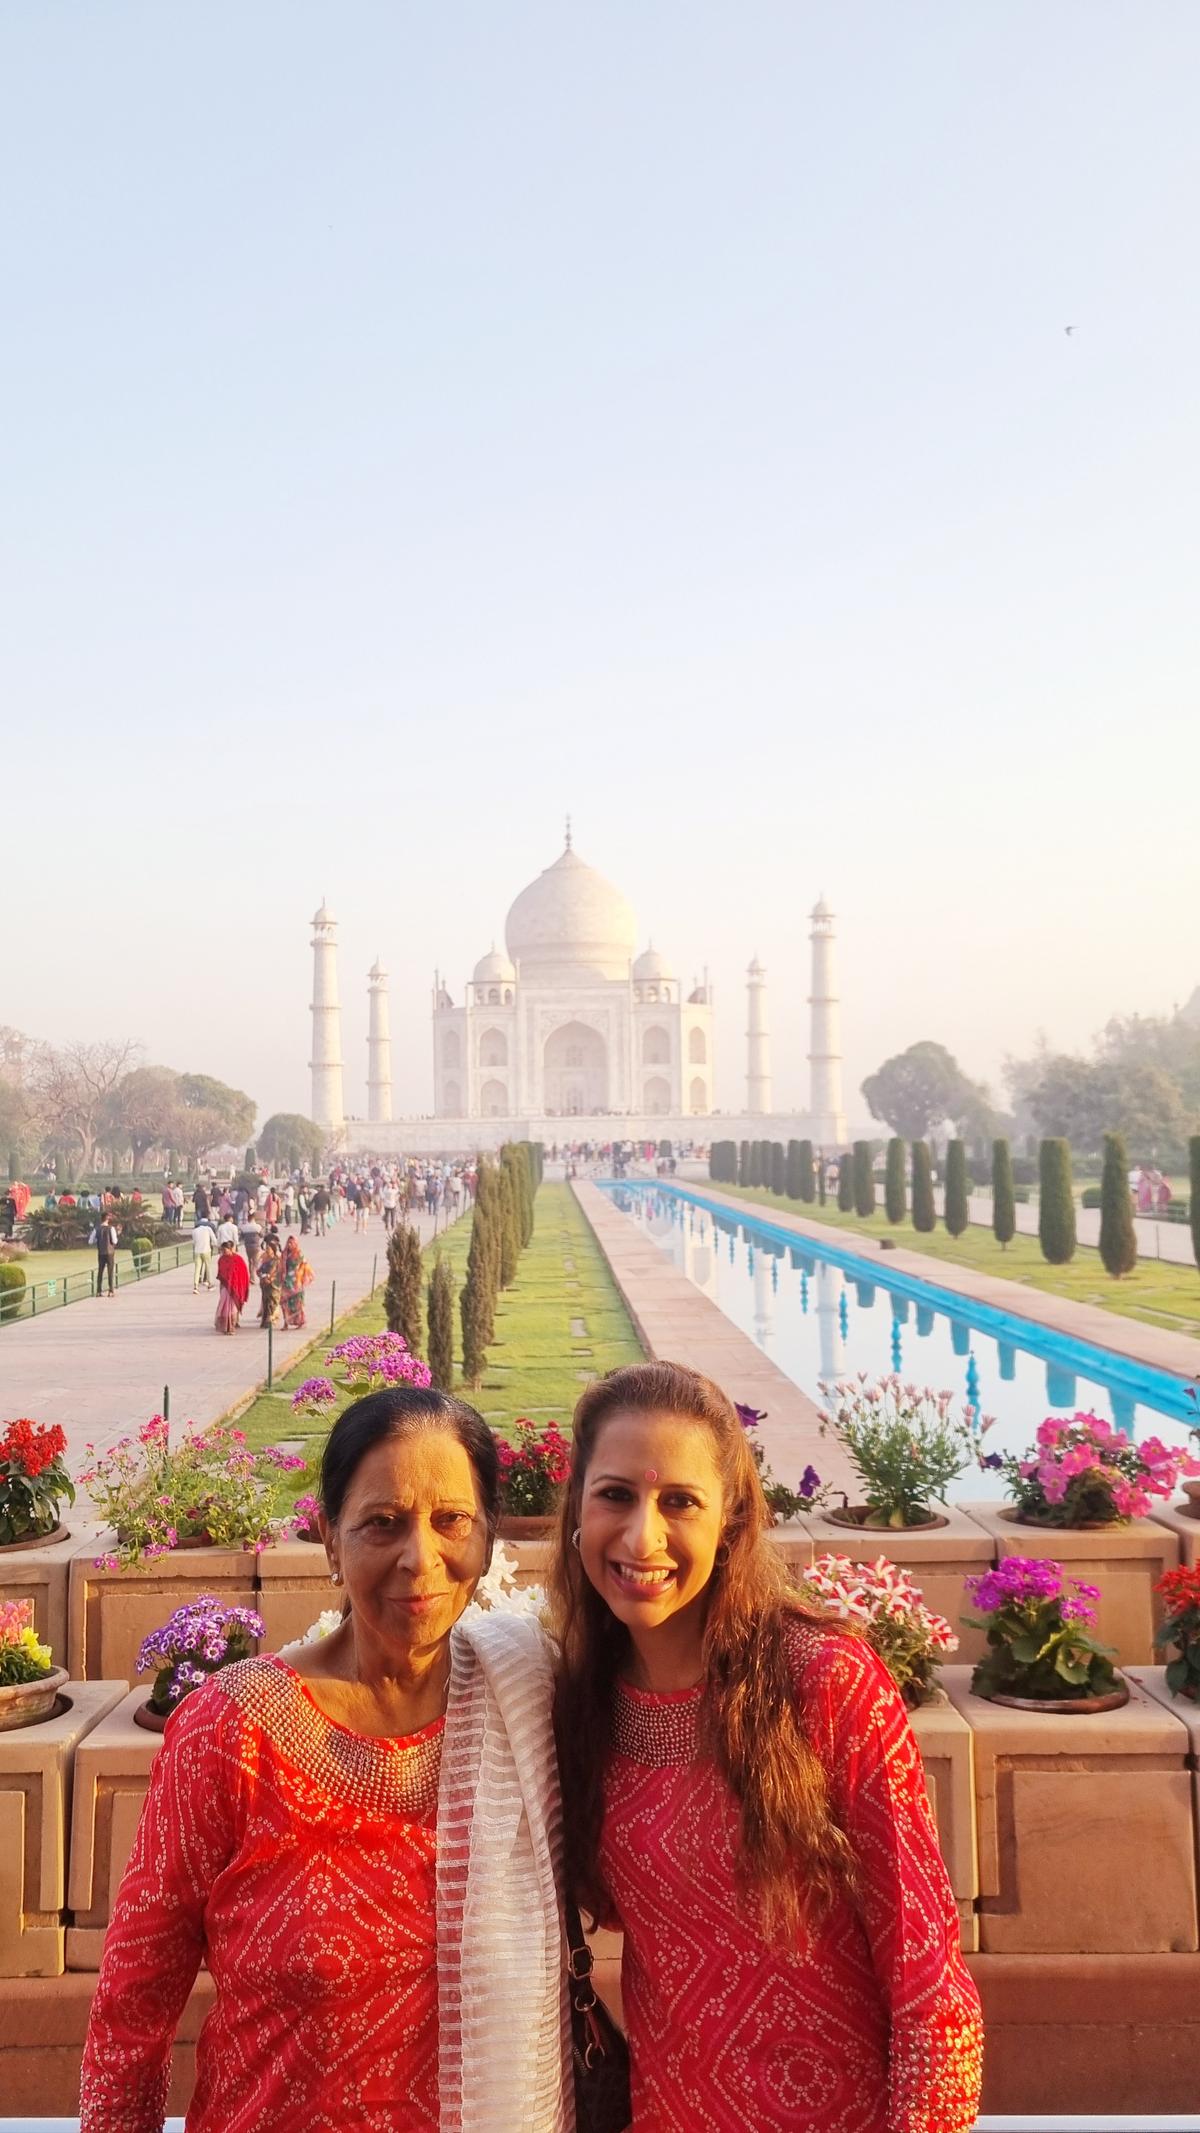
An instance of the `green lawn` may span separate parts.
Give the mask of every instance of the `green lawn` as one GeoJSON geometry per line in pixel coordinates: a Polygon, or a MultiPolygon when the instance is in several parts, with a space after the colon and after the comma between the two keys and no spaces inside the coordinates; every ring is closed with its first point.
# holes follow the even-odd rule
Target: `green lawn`
{"type": "MultiPolygon", "coordinates": [[[[455,1389],[477,1406],[494,1429],[506,1434],[517,1417],[526,1415],[567,1425],[583,1383],[617,1365],[642,1360],[643,1352],[600,1249],[575,1200],[565,1184],[542,1184],[535,1201],[535,1235],[521,1258],[514,1286],[500,1297],[495,1337],[482,1387],[474,1392],[456,1377],[455,1389]]],[[[292,1416],[288,1396],[304,1378],[323,1372],[324,1337],[303,1362],[293,1365],[272,1394],[261,1394],[238,1421],[254,1445],[296,1440],[311,1454],[310,1472],[287,1477],[279,1492],[281,1509],[311,1485],[328,1421],[314,1428],[307,1418],[292,1416]]],[[[464,1277],[472,1220],[468,1214],[441,1236],[435,1248],[449,1261],[457,1291],[464,1277]]],[[[374,1298],[337,1324],[336,1340],[382,1328],[384,1319],[381,1287],[374,1298]]],[[[424,1251],[426,1273],[432,1269],[435,1246],[424,1251]]],[[[456,1311],[456,1363],[462,1360],[456,1311]]],[[[335,1413],[353,1396],[347,1392],[335,1413]]]]}
{"type": "MultiPolygon", "coordinates": [[[[25,1274],[26,1286],[21,1307],[15,1317],[29,1317],[36,1287],[36,1312],[62,1306],[63,1284],[69,1280],[68,1296],[71,1303],[90,1295],[90,1277],[96,1269],[97,1257],[94,1248],[85,1246],[70,1249],[30,1251],[16,1262],[25,1274]],[[48,1283],[54,1283],[54,1293],[48,1292],[48,1283]]],[[[120,1283],[134,1280],[132,1254],[128,1248],[121,1248],[117,1255],[117,1278],[120,1283]]],[[[181,1236],[180,1264],[190,1261],[190,1238],[181,1236]]],[[[172,1248],[164,1247],[163,1267],[169,1271],[173,1264],[172,1248]]]]}
{"type": "Polygon", "coordinates": [[[917,1233],[908,1219],[896,1226],[889,1223],[881,1210],[864,1220],[829,1203],[823,1207],[776,1196],[767,1189],[722,1185],[716,1189],[768,1209],[783,1209],[804,1219],[872,1237],[889,1236],[900,1246],[943,1260],[1165,1328],[1200,1335],[1200,1269],[1144,1259],[1131,1274],[1115,1281],[1105,1271],[1096,1248],[1080,1245],[1071,1263],[1053,1267],[1043,1259],[1037,1237],[1018,1236],[1003,1250],[988,1230],[974,1224],[956,1240],[940,1225],[930,1233],[917,1233]]]}

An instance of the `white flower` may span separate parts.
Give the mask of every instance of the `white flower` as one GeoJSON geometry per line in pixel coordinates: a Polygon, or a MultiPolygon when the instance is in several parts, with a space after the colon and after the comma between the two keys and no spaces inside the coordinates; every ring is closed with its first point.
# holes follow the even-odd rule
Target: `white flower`
{"type": "Polygon", "coordinates": [[[325,1609],[310,1626],[299,1641],[303,1645],[309,1645],[322,1640],[341,1626],[344,1617],[340,1609],[325,1609]]]}
{"type": "Polygon", "coordinates": [[[496,1542],[489,1570],[479,1582],[471,1605],[485,1611],[500,1611],[521,1616],[539,1616],[546,1607],[545,1590],[539,1586],[519,1587],[517,1581],[519,1565],[501,1543],[496,1542]]]}

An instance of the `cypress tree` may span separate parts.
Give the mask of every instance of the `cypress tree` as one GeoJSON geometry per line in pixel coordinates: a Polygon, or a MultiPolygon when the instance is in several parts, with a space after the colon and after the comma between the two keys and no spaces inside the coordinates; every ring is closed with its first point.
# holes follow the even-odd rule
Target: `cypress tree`
{"type": "Polygon", "coordinates": [[[1014,1183],[1010,1145],[1007,1139],[999,1138],[993,1142],[992,1164],[993,1234],[1002,1247],[1006,1248],[1016,1231],[1014,1183]]]}
{"type": "Polygon", "coordinates": [[[805,1204],[813,1204],[816,1192],[816,1183],[813,1146],[811,1140],[803,1139],[799,1142],[799,1197],[805,1204]]]}
{"type": "Polygon", "coordinates": [[[928,1143],[922,1140],[912,1142],[912,1221],[914,1229],[923,1233],[932,1232],[937,1224],[933,1190],[931,1157],[928,1143]]]}
{"type": "Polygon", "coordinates": [[[793,1137],[787,1142],[785,1176],[785,1188],[786,1196],[794,1200],[802,1199],[801,1156],[801,1142],[793,1137]]]}
{"type": "Polygon", "coordinates": [[[876,1203],[872,1148],[869,1141],[859,1140],[853,1143],[852,1160],[853,1199],[854,1210],[859,1217],[865,1219],[874,1214],[876,1203]]]}
{"type": "Polygon", "coordinates": [[[420,1355],[422,1343],[422,1259],[419,1232],[405,1223],[399,1223],[390,1235],[387,1251],[387,1275],[384,1293],[385,1320],[389,1330],[400,1333],[414,1355],[420,1355]]]}
{"type": "Polygon", "coordinates": [[[1107,1271],[1114,1278],[1119,1278],[1133,1269],[1137,1262],[1137,1246],[1128,1176],[1128,1159],[1122,1135],[1107,1132],[1103,1138],[1103,1164],[1101,1186],[1101,1213],[1099,1239],[1100,1256],[1107,1271]]]}
{"type": "Polygon", "coordinates": [[[738,1183],[747,1186],[750,1182],[750,1143],[747,1139],[740,1142],[738,1173],[738,1183]]]}
{"type": "Polygon", "coordinates": [[[776,1196],[783,1196],[786,1189],[786,1159],[783,1144],[775,1141],[772,1145],[771,1189],[776,1196]]]}
{"type": "Polygon", "coordinates": [[[453,1390],[453,1320],[454,1298],[452,1279],[448,1263],[438,1254],[428,1285],[428,1359],[433,1386],[445,1391],[453,1390]]]}
{"type": "Polygon", "coordinates": [[[499,1258],[499,1279],[501,1288],[508,1289],[515,1279],[520,1252],[520,1236],[514,1182],[511,1168],[503,1163],[497,1175],[499,1258]]]}
{"type": "Polygon", "coordinates": [[[500,1277],[500,1250],[496,1179],[494,1170],[485,1158],[478,1158],[477,1182],[467,1266],[469,1283],[474,1266],[476,1273],[477,1304],[485,1349],[494,1337],[495,1309],[500,1277]]]}
{"type": "Polygon", "coordinates": [[[1189,1141],[1189,1217],[1194,1257],[1200,1267],[1200,1136],[1193,1136],[1189,1141]]]}
{"type": "Polygon", "coordinates": [[[906,1153],[904,1140],[894,1136],[887,1143],[885,1179],[885,1212],[890,1223],[897,1224],[903,1220],[907,1209],[907,1198],[905,1169],[906,1153]]]}
{"type": "Polygon", "coordinates": [[[827,1162],[822,1151],[817,1154],[816,1165],[817,1187],[818,1200],[821,1206],[826,1205],[827,1191],[827,1162]]]}
{"type": "Polygon", "coordinates": [[[481,1263],[473,1270],[468,1262],[467,1277],[461,1292],[460,1307],[462,1338],[463,1378],[472,1389],[479,1389],[486,1360],[487,1349],[486,1324],[488,1301],[485,1292],[485,1272],[481,1263]]]}
{"type": "Polygon", "coordinates": [[[946,1165],[944,1209],[945,1226],[952,1237],[958,1237],[967,1229],[969,1221],[969,1192],[965,1142],[956,1138],[948,1143],[946,1165]]]}
{"type": "Polygon", "coordinates": [[[1039,1154],[1040,1200],[1039,1209],[1039,1237],[1044,1257],[1051,1264],[1066,1264],[1073,1258],[1076,1246],[1076,1224],[1069,1145],[1065,1139],[1049,1138],[1041,1140],[1039,1154]]]}
{"type": "Polygon", "coordinates": [[[853,1211],[855,1203],[855,1188],[853,1156],[844,1152],[839,1158],[838,1175],[837,1204],[840,1211],[847,1212],[853,1211]]]}

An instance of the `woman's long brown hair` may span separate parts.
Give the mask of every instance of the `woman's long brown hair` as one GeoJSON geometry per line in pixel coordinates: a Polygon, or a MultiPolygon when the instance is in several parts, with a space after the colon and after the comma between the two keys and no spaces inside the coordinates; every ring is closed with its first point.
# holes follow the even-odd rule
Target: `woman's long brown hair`
{"type": "Polygon", "coordinates": [[[833,1819],[823,1767],[802,1729],[788,1644],[788,1625],[818,1621],[835,1634],[842,1629],[797,1599],[777,1552],[765,1538],[771,1522],[757,1468],[734,1405],[713,1381],[679,1364],[663,1361],[617,1369],[587,1388],[575,1408],[572,1464],[551,1578],[562,1655],[555,1704],[568,1870],[576,1900],[597,1919],[609,1909],[599,1856],[611,1706],[616,1679],[629,1651],[629,1635],[588,1579],[572,1537],[579,1524],[585,1478],[603,1424],[616,1413],[672,1414],[708,1431],[723,1485],[723,1548],[710,1580],[703,1649],[706,1694],[702,1701],[700,1752],[710,1756],[740,1806],[737,1876],[765,1931],[796,1935],[854,1879],[848,1841],[833,1819]]]}

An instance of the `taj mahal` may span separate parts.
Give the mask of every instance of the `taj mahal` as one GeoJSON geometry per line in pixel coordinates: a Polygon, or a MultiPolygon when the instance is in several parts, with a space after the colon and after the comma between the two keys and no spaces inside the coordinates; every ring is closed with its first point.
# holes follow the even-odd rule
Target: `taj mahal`
{"type": "Polygon", "coordinates": [[[313,917],[312,1116],[339,1148],[380,1154],[486,1147],[517,1134],[541,1139],[708,1138],[715,1131],[736,1136],[743,1121],[749,1134],[809,1137],[824,1148],[845,1142],[832,912],[821,898],[811,914],[810,1111],[778,1114],[773,1110],[765,973],[755,956],[747,972],[745,1104],[718,1110],[713,1078],[713,1000],[707,973],[685,988],[667,957],[651,942],[639,952],[635,914],[623,894],[575,851],[569,823],[559,857],[517,895],[505,920],[503,951],[493,945],[476,963],[457,1000],[441,973],[435,973],[431,1002],[434,1116],[401,1120],[392,1115],[388,976],[378,958],[368,974],[367,1117],[355,1120],[344,1109],[335,919],[324,902],[313,917]]]}

